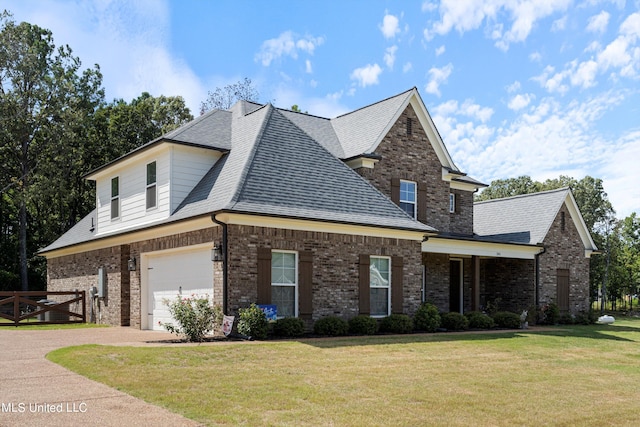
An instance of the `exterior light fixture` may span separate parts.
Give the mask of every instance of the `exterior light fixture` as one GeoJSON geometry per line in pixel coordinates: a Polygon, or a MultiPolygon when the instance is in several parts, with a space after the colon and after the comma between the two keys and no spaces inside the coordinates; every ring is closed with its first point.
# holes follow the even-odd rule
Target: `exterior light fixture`
{"type": "Polygon", "coordinates": [[[135,257],[130,257],[128,260],[128,270],[131,271],[135,271],[136,269],[136,261],[135,257]]]}
{"type": "Polygon", "coordinates": [[[214,246],[212,250],[211,258],[213,262],[223,261],[223,251],[222,244],[216,243],[218,244],[214,244],[214,246]]]}

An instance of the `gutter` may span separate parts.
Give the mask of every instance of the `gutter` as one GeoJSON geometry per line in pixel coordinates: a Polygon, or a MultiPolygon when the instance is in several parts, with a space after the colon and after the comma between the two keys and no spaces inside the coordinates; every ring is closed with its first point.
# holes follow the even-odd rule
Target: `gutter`
{"type": "Polygon", "coordinates": [[[535,304],[536,310],[538,309],[539,305],[539,294],[540,294],[539,290],[540,284],[540,266],[539,257],[545,253],[546,253],[546,247],[542,245],[542,250],[538,253],[535,256],[535,267],[536,271],[535,288],[535,304]]]}
{"type": "Polygon", "coordinates": [[[223,281],[222,285],[223,297],[223,301],[222,306],[223,310],[223,314],[227,314],[228,277],[228,224],[221,221],[216,218],[216,213],[211,215],[211,220],[222,227],[222,241],[223,263],[223,281]]]}

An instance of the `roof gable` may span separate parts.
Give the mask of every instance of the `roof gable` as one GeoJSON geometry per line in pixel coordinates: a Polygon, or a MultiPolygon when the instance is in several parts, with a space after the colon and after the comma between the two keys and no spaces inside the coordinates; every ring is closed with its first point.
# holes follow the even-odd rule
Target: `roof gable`
{"type": "Polygon", "coordinates": [[[473,225],[474,233],[480,238],[513,243],[542,245],[555,219],[563,204],[566,205],[576,227],[586,251],[593,251],[597,249],[584,222],[571,191],[568,187],[560,189],[474,203],[474,221],[473,225]]]}

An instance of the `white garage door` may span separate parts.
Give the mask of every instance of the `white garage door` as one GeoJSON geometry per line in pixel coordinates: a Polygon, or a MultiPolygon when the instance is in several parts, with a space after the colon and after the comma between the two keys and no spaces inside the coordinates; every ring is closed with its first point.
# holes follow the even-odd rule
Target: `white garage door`
{"type": "Polygon", "coordinates": [[[178,294],[185,298],[193,295],[202,296],[208,295],[211,300],[213,296],[213,264],[211,260],[211,248],[197,250],[176,252],[158,255],[148,255],[147,301],[148,329],[159,330],[165,330],[159,322],[164,323],[169,322],[176,324],[169,312],[164,300],[175,300],[178,294]]]}

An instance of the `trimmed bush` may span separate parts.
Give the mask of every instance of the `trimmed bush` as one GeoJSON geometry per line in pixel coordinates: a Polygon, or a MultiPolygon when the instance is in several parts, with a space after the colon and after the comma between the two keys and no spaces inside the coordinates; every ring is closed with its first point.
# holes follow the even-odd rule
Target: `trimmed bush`
{"type": "Polygon", "coordinates": [[[597,319],[598,319],[598,315],[595,311],[591,310],[587,311],[583,311],[579,312],[575,315],[575,324],[588,325],[596,323],[597,319]]]}
{"type": "Polygon", "coordinates": [[[460,331],[468,329],[469,323],[468,319],[462,314],[458,312],[449,312],[441,315],[441,326],[450,331],[460,331]]]}
{"type": "Polygon", "coordinates": [[[437,308],[433,304],[424,302],[420,307],[416,313],[414,317],[414,323],[415,329],[419,331],[434,332],[440,327],[441,323],[441,317],[437,308]]]}
{"type": "Polygon", "coordinates": [[[342,336],[347,334],[349,330],[349,326],[346,321],[338,317],[332,316],[322,318],[315,322],[314,327],[314,333],[319,335],[332,336],[342,336]]]}
{"type": "Polygon", "coordinates": [[[562,325],[571,325],[575,323],[576,323],[574,318],[571,313],[565,313],[561,314],[558,320],[558,323],[562,325]]]}
{"type": "Polygon", "coordinates": [[[493,316],[493,319],[498,327],[502,328],[515,329],[519,329],[521,322],[520,315],[512,312],[505,311],[496,312],[493,316]]]}
{"type": "Polygon", "coordinates": [[[239,309],[238,331],[240,334],[248,336],[254,339],[266,339],[269,326],[265,313],[255,304],[251,304],[250,308],[239,309]]]}
{"type": "Polygon", "coordinates": [[[413,320],[409,316],[402,314],[393,314],[382,319],[380,326],[380,331],[384,332],[400,334],[410,333],[413,329],[413,320]]]}
{"type": "Polygon", "coordinates": [[[538,323],[543,324],[550,325],[554,325],[558,323],[560,319],[560,314],[559,307],[554,303],[550,303],[552,304],[547,304],[542,306],[539,311],[538,316],[538,323]]]}
{"type": "Polygon", "coordinates": [[[305,331],[305,324],[303,320],[298,318],[291,317],[287,318],[278,319],[273,325],[273,331],[274,335],[282,337],[298,337],[303,335],[305,331]]]}
{"type": "Polygon", "coordinates": [[[378,330],[378,323],[376,319],[368,316],[363,315],[359,315],[349,320],[348,324],[349,328],[349,333],[357,335],[371,335],[375,334],[378,330]]]}
{"type": "Polygon", "coordinates": [[[469,322],[469,328],[474,329],[490,329],[495,327],[495,321],[488,315],[478,311],[475,311],[466,313],[465,314],[469,322]]]}

